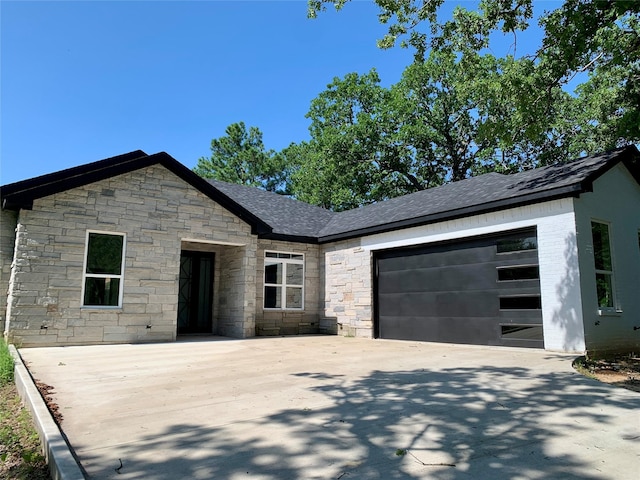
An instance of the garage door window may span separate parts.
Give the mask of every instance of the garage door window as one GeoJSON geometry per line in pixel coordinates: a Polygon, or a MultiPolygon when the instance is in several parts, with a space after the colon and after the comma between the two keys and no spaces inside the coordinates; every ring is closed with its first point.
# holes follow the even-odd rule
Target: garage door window
{"type": "Polygon", "coordinates": [[[536,265],[522,265],[520,266],[516,266],[498,267],[497,269],[499,281],[510,281],[531,280],[535,280],[539,279],[539,267],[536,265]]]}
{"type": "Polygon", "coordinates": [[[534,232],[533,234],[524,234],[520,237],[514,238],[501,239],[497,241],[497,253],[507,253],[531,250],[537,250],[537,237],[534,232]]]}
{"type": "Polygon", "coordinates": [[[303,306],[304,293],[304,254],[273,252],[265,252],[264,302],[264,309],[284,309],[303,310],[303,306]]]}
{"type": "Polygon", "coordinates": [[[88,231],[86,241],[83,286],[83,307],[122,307],[122,284],[124,265],[125,235],[118,233],[94,232],[88,231]]]}
{"type": "Polygon", "coordinates": [[[542,325],[501,325],[501,336],[503,339],[510,340],[537,341],[543,340],[543,329],[542,325]]]}
{"type": "Polygon", "coordinates": [[[500,310],[536,310],[541,309],[541,297],[538,295],[523,295],[517,296],[508,296],[500,297],[499,302],[500,306],[500,310]]]}
{"type": "Polygon", "coordinates": [[[595,264],[596,280],[598,307],[603,310],[613,310],[615,306],[614,290],[613,285],[613,266],[609,225],[601,222],[593,221],[591,224],[592,228],[593,248],[595,264]]]}

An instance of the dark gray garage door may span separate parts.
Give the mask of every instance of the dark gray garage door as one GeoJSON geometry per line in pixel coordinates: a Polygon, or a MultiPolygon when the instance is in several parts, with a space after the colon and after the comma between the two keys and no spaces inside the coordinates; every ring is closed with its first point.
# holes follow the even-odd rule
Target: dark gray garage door
{"type": "Polygon", "coordinates": [[[474,344],[543,347],[542,323],[536,230],[520,230],[495,236],[477,237],[462,241],[436,244],[415,248],[375,252],[374,299],[376,337],[381,338],[474,344]]]}

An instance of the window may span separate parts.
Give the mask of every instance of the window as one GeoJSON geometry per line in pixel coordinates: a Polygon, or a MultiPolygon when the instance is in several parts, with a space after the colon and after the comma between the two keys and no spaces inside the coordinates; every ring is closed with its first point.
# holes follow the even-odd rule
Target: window
{"type": "Polygon", "coordinates": [[[539,279],[539,267],[536,265],[524,265],[520,266],[497,267],[498,281],[508,281],[531,280],[535,280],[539,279]]]}
{"type": "Polygon", "coordinates": [[[543,325],[501,325],[501,338],[509,340],[526,340],[543,341],[543,325]]]}
{"type": "Polygon", "coordinates": [[[122,303],[122,285],[124,265],[125,235],[116,233],[94,232],[88,231],[87,236],[85,254],[83,289],[83,306],[90,307],[120,307],[122,303]]]}
{"type": "Polygon", "coordinates": [[[264,309],[294,309],[303,310],[304,286],[304,256],[300,254],[273,252],[265,252],[264,299],[264,309]]]}
{"type": "Polygon", "coordinates": [[[497,241],[497,253],[508,253],[520,251],[533,250],[537,249],[537,237],[535,233],[531,234],[524,234],[520,237],[516,238],[502,239],[497,241]]]}
{"type": "Polygon", "coordinates": [[[599,309],[611,309],[615,308],[615,304],[613,284],[613,266],[610,239],[609,224],[593,221],[591,224],[592,230],[593,248],[595,264],[596,282],[598,305],[599,309]]]}
{"type": "Polygon", "coordinates": [[[512,296],[499,297],[500,310],[536,310],[541,309],[541,297],[538,295],[516,295],[512,296]]]}

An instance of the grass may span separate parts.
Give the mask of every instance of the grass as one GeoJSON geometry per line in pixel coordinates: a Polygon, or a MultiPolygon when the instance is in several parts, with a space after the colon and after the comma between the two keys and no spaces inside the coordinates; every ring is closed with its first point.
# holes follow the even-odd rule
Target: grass
{"type": "Polygon", "coordinates": [[[572,362],[573,368],[581,374],[588,377],[593,379],[597,379],[596,375],[590,370],[589,360],[587,360],[586,356],[581,356],[577,358],[572,362]]]}
{"type": "Polygon", "coordinates": [[[9,352],[8,347],[4,340],[0,338],[0,478],[10,480],[41,480],[50,479],[48,467],[41,452],[41,445],[29,413],[22,405],[13,380],[13,360],[9,352]]]}
{"type": "Polygon", "coordinates": [[[13,382],[14,363],[9,351],[8,346],[4,340],[0,338],[0,386],[6,385],[8,383],[13,382]]]}

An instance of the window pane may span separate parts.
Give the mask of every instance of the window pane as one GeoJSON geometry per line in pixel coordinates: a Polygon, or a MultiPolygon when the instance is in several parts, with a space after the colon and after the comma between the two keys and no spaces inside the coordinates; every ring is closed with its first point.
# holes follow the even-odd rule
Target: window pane
{"type": "Polygon", "coordinates": [[[522,236],[524,237],[517,238],[498,240],[497,245],[497,253],[505,253],[519,251],[530,250],[537,249],[537,237],[534,235],[522,236]]]}
{"type": "Polygon", "coordinates": [[[502,338],[517,340],[536,340],[538,341],[543,340],[543,329],[542,325],[502,325],[501,330],[502,338]]]}
{"type": "Polygon", "coordinates": [[[282,269],[283,265],[280,263],[272,263],[267,261],[265,264],[265,283],[270,284],[282,284],[282,269]]]}
{"type": "Polygon", "coordinates": [[[286,269],[286,277],[288,285],[303,285],[303,264],[287,264],[286,269]]]}
{"type": "Polygon", "coordinates": [[[498,271],[498,280],[501,281],[532,280],[539,278],[539,270],[538,266],[517,266],[513,267],[499,268],[498,271]]]}
{"type": "Polygon", "coordinates": [[[613,291],[611,278],[611,274],[600,273],[596,273],[596,279],[598,302],[598,306],[602,308],[611,308],[614,306],[613,301],[613,291]]]}
{"type": "Polygon", "coordinates": [[[281,294],[282,288],[281,287],[265,286],[264,304],[264,308],[281,308],[282,306],[281,298],[281,294]]]}
{"type": "Polygon", "coordinates": [[[286,308],[297,308],[302,309],[302,288],[294,287],[287,287],[286,290],[287,297],[286,300],[286,308]]]}
{"type": "Polygon", "coordinates": [[[264,308],[275,309],[303,309],[304,267],[303,262],[304,256],[299,254],[276,252],[265,252],[264,279],[264,308]]]}
{"type": "Polygon", "coordinates": [[[119,296],[120,278],[99,278],[87,277],[85,281],[84,306],[119,306],[119,296]]]}
{"type": "Polygon", "coordinates": [[[124,236],[118,235],[108,235],[104,234],[90,233],[89,235],[87,257],[87,266],[86,273],[95,274],[109,274],[120,275],[121,273],[124,236]]]}
{"type": "Polygon", "coordinates": [[[595,265],[597,270],[605,270],[612,271],[611,256],[609,234],[609,227],[605,224],[596,222],[592,222],[592,230],[595,265]]]}
{"type": "Polygon", "coordinates": [[[528,310],[541,309],[541,298],[538,296],[514,296],[512,297],[500,297],[500,309],[503,310],[507,309],[528,310]]]}

